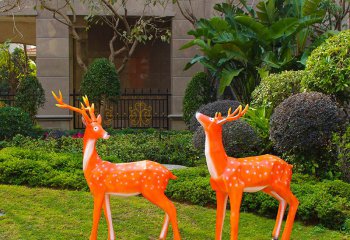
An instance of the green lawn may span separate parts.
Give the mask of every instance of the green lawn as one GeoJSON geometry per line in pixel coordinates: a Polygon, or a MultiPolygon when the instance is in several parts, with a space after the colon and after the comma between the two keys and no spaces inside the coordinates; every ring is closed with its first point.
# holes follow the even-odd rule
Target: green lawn
{"type": "MultiPolygon", "coordinates": [[[[88,239],[92,218],[92,198],[88,192],[68,191],[62,191],[38,188],[30,188],[19,186],[0,185],[0,212],[6,212],[5,216],[0,216],[0,240],[40,240],[55,239],[69,240],[88,239]]],[[[163,212],[141,197],[119,198],[114,196],[111,200],[114,226],[116,231],[117,239],[138,240],[156,239],[160,231],[163,219],[163,212]]],[[[183,239],[198,240],[214,239],[215,210],[202,207],[176,203],[180,230],[183,239]]],[[[260,240],[269,239],[274,225],[274,220],[256,216],[252,214],[242,213],[240,223],[240,232],[239,239],[260,240]]],[[[304,226],[297,222],[294,226],[292,239],[298,240],[311,239],[350,239],[348,235],[314,226],[304,226]]],[[[107,231],[104,217],[99,228],[99,239],[107,239],[107,231]]],[[[227,214],[224,230],[223,240],[229,239],[229,219],[227,214]]],[[[169,234],[168,239],[172,239],[169,234]]]]}

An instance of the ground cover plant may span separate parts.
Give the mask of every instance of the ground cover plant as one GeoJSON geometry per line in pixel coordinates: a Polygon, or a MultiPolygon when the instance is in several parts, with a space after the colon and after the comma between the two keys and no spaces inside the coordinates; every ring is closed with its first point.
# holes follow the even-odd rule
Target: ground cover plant
{"type": "MultiPolygon", "coordinates": [[[[70,239],[81,240],[88,238],[91,225],[91,211],[93,203],[90,193],[75,191],[61,191],[45,189],[0,185],[0,196],[1,202],[0,213],[6,215],[0,217],[0,227],[1,239],[8,240],[16,240],[20,239],[33,240],[41,239],[64,240],[70,239]]],[[[159,225],[163,220],[163,212],[151,204],[146,200],[140,197],[124,198],[112,197],[111,201],[112,217],[117,239],[130,240],[158,239],[159,225]]],[[[183,240],[205,240],[214,239],[215,210],[186,204],[175,203],[178,210],[179,226],[183,240]]],[[[239,239],[254,240],[268,239],[275,223],[274,219],[268,219],[247,213],[241,213],[239,239]]],[[[335,231],[328,230],[319,226],[305,226],[297,222],[294,226],[291,240],[309,239],[318,240],[338,239],[343,240],[348,239],[348,235],[335,231]]],[[[107,227],[103,218],[100,223],[99,239],[107,239],[107,227]]],[[[223,235],[223,239],[229,239],[229,211],[225,220],[223,235]]],[[[173,238],[170,230],[168,239],[173,238]]]]}
{"type": "MultiPolygon", "coordinates": [[[[0,184],[25,185],[32,187],[46,187],[62,189],[80,190],[87,191],[88,189],[84,177],[82,169],[82,155],[75,153],[65,153],[49,152],[37,150],[10,147],[0,150],[0,184]]],[[[297,217],[306,223],[318,223],[329,228],[339,230],[349,231],[349,227],[347,222],[350,217],[350,184],[338,180],[318,182],[317,180],[306,175],[296,175],[292,182],[292,190],[301,201],[297,217]]],[[[176,201],[210,207],[215,207],[215,192],[211,189],[209,181],[209,174],[206,166],[194,167],[182,170],[174,170],[173,173],[179,178],[169,183],[166,193],[171,199],[176,201]]],[[[274,218],[279,203],[274,199],[262,193],[245,195],[241,207],[242,211],[247,211],[274,218]]],[[[106,160],[112,161],[116,159],[107,157],[106,160]]]]}

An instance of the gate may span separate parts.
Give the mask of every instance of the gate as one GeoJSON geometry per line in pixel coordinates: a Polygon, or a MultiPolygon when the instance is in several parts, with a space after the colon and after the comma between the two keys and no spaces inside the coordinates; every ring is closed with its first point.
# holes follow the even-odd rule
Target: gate
{"type": "MultiPolygon", "coordinates": [[[[117,102],[109,104],[105,109],[105,118],[103,124],[107,127],[118,129],[123,128],[150,128],[169,129],[169,123],[168,115],[169,107],[169,94],[168,90],[142,89],[124,89],[121,94],[117,102]]],[[[80,115],[74,112],[73,120],[75,129],[80,129],[84,128],[80,115]]],[[[77,93],[73,89],[73,93],[70,96],[75,107],[80,107],[81,95],[77,93]]],[[[99,110],[99,106],[95,104],[97,109],[99,110]]]]}

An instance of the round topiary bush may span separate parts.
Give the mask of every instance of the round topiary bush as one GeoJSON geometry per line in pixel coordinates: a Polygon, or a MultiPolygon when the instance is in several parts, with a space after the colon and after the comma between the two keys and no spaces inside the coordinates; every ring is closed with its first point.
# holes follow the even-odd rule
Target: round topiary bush
{"type": "MultiPolygon", "coordinates": [[[[223,144],[225,149],[228,156],[236,157],[240,157],[256,155],[262,150],[261,145],[261,140],[254,131],[250,125],[243,121],[238,120],[236,121],[229,122],[223,125],[223,144]]],[[[205,134],[203,128],[199,127],[196,131],[193,137],[193,143],[195,147],[200,150],[204,151],[205,145],[205,134]]]]}
{"type": "Polygon", "coordinates": [[[260,107],[263,106],[273,109],[280,104],[280,103],[291,95],[299,93],[301,88],[300,84],[302,79],[305,74],[305,71],[286,71],[276,74],[272,74],[262,79],[260,83],[252,93],[252,100],[251,105],[260,107]]]}
{"type": "Polygon", "coordinates": [[[9,139],[16,135],[16,134],[27,135],[31,134],[33,126],[33,124],[30,117],[28,113],[25,112],[18,108],[10,107],[2,107],[4,108],[0,108],[0,117],[1,121],[0,128],[0,140],[9,139]]]}
{"type": "Polygon", "coordinates": [[[321,93],[315,92],[311,92],[309,93],[302,93],[294,95],[288,98],[276,107],[270,121],[270,136],[277,150],[281,152],[290,152],[296,154],[302,154],[306,155],[318,154],[328,146],[332,137],[332,133],[338,130],[343,122],[343,118],[341,116],[340,110],[330,97],[321,93]]]}
{"type": "Polygon", "coordinates": [[[334,94],[340,102],[350,99],[350,43],[350,30],[346,30],[328,39],[311,53],[306,63],[306,69],[307,73],[303,78],[301,83],[302,87],[309,91],[316,91],[328,94],[334,94]]]}
{"type": "Polygon", "coordinates": [[[81,84],[81,93],[88,96],[90,101],[99,102],[109,100],[116,100],[120,93],[120,81],[115,67],[108,59],[104,58],[99,58],[94,60],[88,68],[88,69],[84,76],[83,80],[81,84]]]}
{"type": "Polygon", "coordinates": [[[45,101],[45,94],[41,84],[38,80],[36,76],[28,75],[21,79],[17,88],[17,90],[15,98],[15,106],[20,108],[24,111],[28,113],[32,119],[34,119],[36,114],[37,114],[38,109],[44,105],[45,101]]]}
{"type": "Polygon", "coordinates": [[[200,72],[193,76],[193,77],[188,84],[185,93],[183,103],[183,119],[188,126],[189,126],[192,117],[199,108],[201,106],[215,100],[213,88],[211,83],[206,73],[200,72]]]}
{"type": "MultiPolygon", "coordinates": [[[[213,117],[214,117],[216,112],[221,112],[224,117],[230,107],[232,110],[236,109],[241,103],[237,101],[229,100],[220,100],[204,105],[202,105],[197,111],[208,116],[213,117]]],[[[194,113],[191,119],[189,129],[192,131],[196,131],[196,130],[200,125],[196,118],[195,117],[195,113],[194,113]]]]}

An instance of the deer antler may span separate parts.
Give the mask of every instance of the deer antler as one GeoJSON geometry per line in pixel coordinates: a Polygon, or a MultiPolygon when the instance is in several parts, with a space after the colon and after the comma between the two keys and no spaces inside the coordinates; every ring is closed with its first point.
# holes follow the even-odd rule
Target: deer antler
{"type": "MultiPolygon", "coordinates": [[[[248,103],[243,110],[241,105],[235,109],[235,110],[232,114],[231,111],[233,109],[229,108],[228,112],[227,117],[223,118],[222,118],[223,119],[218,121],[218,124],[222,124],[229,121],[233,121],[238,119],[240,118],[247,112],[248,108],[248,103]]],[[[221,117],[221,113],[220,116],[221,117]]],[[[217,116],[216,117],[217,119],[217,116]]]]}
{"type": "Polygon", "coordinates": [[[61,91],[59,91],[59,98],[52,90],[52,93],[58,104],[56,104],[57,107],[62,108],[68,109],[81,114],[87,122],[97,121],[94,113],[94,104],[91,105],[91,107],[87,97],[88,96],[83,97],[83,100],[86,106],[86,108],[83,103],[79,103],[81,104],[81,108],[77,108],[69,105],[63,102],[63,99],[61,91]],[[88,115],[86,111],[88,110],[89,111],[90,117],[88,115]]]}

